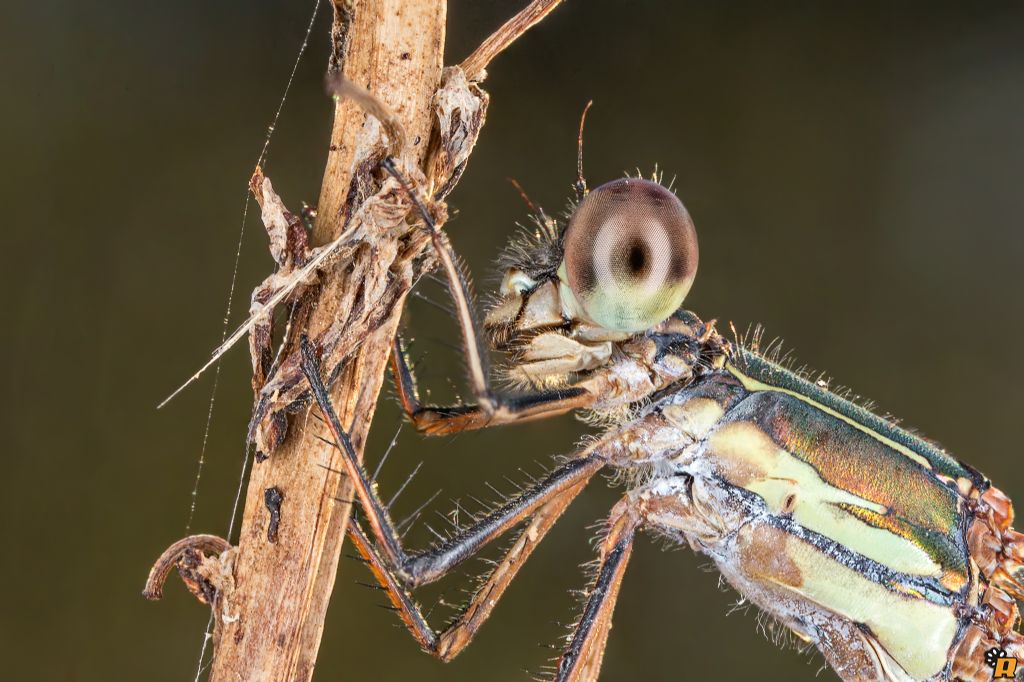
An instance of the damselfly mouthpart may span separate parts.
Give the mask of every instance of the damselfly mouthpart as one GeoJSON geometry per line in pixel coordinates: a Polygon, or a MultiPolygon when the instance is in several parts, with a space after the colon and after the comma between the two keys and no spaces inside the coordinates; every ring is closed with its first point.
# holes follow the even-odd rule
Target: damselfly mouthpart
{"type": "MultiPolygon", "coordinates": [[[[328,398],[314,346],[303,339],[303,368],[353,479],[368,530],[353,522],[348,532],[421,647],[446,661],[466,647],[531,552],[587,483],[602,469],[624,469],[628,488],[608,518],[585,608],[553,673],[555,681],[597,680],[620,586],[638,530],[649,531],[706,554],[737,591],[804,641],[815,646],[843,680],[991,680],[997,673],[1012,677],[1024,655],[1016,600],[1024,597],[1024,538],[1012,529],[1012,504],[984,476],[938,447],[761,354],[757,338],[727,340],[714,325],[681,308],[697,271],[696,230],[682,202],[655,179],[623,177],[588,192],[580,172],[575,203],[565,224],[540,212],[533,231],[512,243],[505,255],[502,289],[483,325],[494,346],[510,354],[509,374],[524,392],[508,395],[492,390],[466,287],[445,236],[432,223],[429,207],[419,204],[451,291],[463,337],[475,404],[438,407],[420,404],[414,374],[400,341],[394,345],[393,366],[403,408],[420,432],[446,434],[581,411],[606,427],[605,432],[542,480],[461,532],[423,552],[407,553],[371,480],[358,462],[328,398]],[[452,624],[439,633],[429,626],[408,590],[441,578],[496,537],[522,525],[518,537],[452,624]]],[[[417,192],[385,161],[407,192],[417,192]]]]}

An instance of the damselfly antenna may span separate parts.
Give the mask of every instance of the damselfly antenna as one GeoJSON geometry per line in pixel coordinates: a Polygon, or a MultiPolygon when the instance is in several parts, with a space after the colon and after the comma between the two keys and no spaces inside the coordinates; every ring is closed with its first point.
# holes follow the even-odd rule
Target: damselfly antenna
{"type": "Polygon", "coordinates": [[[515,178],[509,177],[506,179],[515,189],[532,214],[543,214],[543,209],[539,207],[532,201],[518,181],[515,178]]]}
{"type": "Polygon", "coordinates": [[[577,168],[577,177],[575,185],[577,200],[581,200],[588,192],[583,172],[583,135],[586,116],[593,103],[592,99],[586,104],[581,116],[578,135],[577,168]]]}

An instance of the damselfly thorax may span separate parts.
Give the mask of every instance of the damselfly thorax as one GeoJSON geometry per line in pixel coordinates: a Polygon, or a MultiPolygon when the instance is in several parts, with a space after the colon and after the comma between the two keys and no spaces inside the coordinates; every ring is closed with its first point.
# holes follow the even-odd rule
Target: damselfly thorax
{"type": "Polygon", "coordinates": [[[565,225],[539,211],[532,229],[514,241],[503,258],[504,280],[483,325],[495,347],[508,353],[507,375],[519,393],[506,394],[492,390],[465,288],[445,238],[422,211],[450,285],[464,339],[475,404],[439,407],[421,405],[401,341],[395,344],[394,368],[402,404],[416,426],[427,434],[445,434],[577,411],[605,428],[603,434],[545,478],[427,552],[406,552],[370,479],[357,462],[326,396],[313,346],[303,343],[304,368],[353,478],[370,533],[353,523],[349,533],[423,649],[448,660],[469,642],[535,546],[595,473],[608,467],[627,471],[628,488],[609,516],[586,606],[553,675],[556,680],[597,679],[619,588],[637,531],[648,530],[708,556],[737,591],[807,643],[815,645],[842,680],[983,680],[1013,675],[1024,656],[1016,600],[1024,595],[1024,538],[1013,529],[1010,501],[983,476],[935,445],[760,354],[756,341],[726,340],[714,326],[682,308],[698,267],[696,232],[689,215],[675,194],[652,179],[623,178],[587,192],[583,180],[565,225]],[[497,536],[520,526],[520,535],[454,622],[439,633],[430,628],[407,590],[440,578],[497,536]]]}

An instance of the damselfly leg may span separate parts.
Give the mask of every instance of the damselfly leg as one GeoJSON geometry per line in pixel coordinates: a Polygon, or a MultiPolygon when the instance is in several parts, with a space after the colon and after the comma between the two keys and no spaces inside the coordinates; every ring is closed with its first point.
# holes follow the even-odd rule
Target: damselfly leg
{"type": "Polygon", "coordinates": [[[396,337],[392,352],[392,365],[401,405],[418,430],[429,435],[442,435],[514,422],[545,418],[592,406],[599,397],[584,387],[567,387],[514,395],[503,394],[492,389],[486,359],[487,355],[472,310],[472,299],[449,242],[413,188],[390,160],[386,159],[382,165],[401,185],[414,202],[430,233],[435,253],[443,269],[462,338],[465,362],[476,403],[471,405],[460,404],[446,407],[421,405],[415,375],[400,337],[396,337]]]}
{"type": "Polygon", "coordinates": [[[605,536],[600,545],[600,567],[595,580],[589,591],[589,596],[581,618],[574,629],[567,648],[559,660],[555,679],[559,682],[580,682],[597,680],[600,671],[602,660],[611,626],[613,612],[623,577],[631,555],[635,534],[641,523],[641,517],[630,500],[626,497],[613,509],[605,536]]]}
{"type": "Polygon", "coordinates": [[[583,387],[567,387],[514,395],[501,395],[487,389],[488,403],[460,404],[442,407],[421,404],[415,374],[408,360],[407,353],[401,337],[396,337],[393,347],[391,363],[399,399],[403,409],[418,431],[428,435],[445,435],[521,421],[527,421],[556,416],[591,406],[595,401],[594,396],[583,387]]]}
{"type": "Polygon", "coordinates": [[[548,476],[461,532],[427,552],[412,554],[406,552],[390,518],[386,506],[377,495],[373,482],[356,457],[354,450],[331,404],[316,355],[308,340],[303,338],[301,344],[303,370],[342,457],[346,473],[353,479],[357,496],[374,540],[370,542],[355,520],[349,526],[349,534],[412,634],[429,653],[446,660],[452,658],[469,643],[532,551],[590,479],[608,460],[593,447],[554,470],[548,476]],[[526,526],[452,624],[439,633],[432,629],[407,591],[416,586],[435,581],[475,554],[489,542],[525,521],[526,526]]]}

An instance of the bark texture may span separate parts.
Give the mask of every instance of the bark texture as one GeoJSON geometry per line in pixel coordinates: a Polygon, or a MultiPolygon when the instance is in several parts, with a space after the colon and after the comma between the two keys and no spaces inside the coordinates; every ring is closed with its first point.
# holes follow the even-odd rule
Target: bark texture
{"type": "MultiPolygon", "coordinates": [[[[305,411],[295,416],[288,436],[269,458],[254,464],[248,487],[239,542],[233,568],[234,585],[220,600],[211,680],[310,680],[313,671],[349,514],[350,491],[339,474],[334,450],[317,438],[324,435],[320,424],[305,411]],[[267,536],[273,510],[267,507],[270,489],[280,512],[275,536],[267,536]]],[[[408,151],[420,167],[425,162],[433,119],[432,98],[441,81],[446,9],[446,0],[336,0],[332,68],[340,67],[345,78],[370,90],[394,111],[404,125],[408,139],[408,151]]],[[[370,158],[382,143],[379,125],[350,100],[338,101],[313,238],[315,245],[329,242],[341,233],[353,207],[350,191],[361,161],[370,158]]],[[[357,449],[362,452],[384,376],[391,341],[398,325],[403,292],[341,369],[332,391],[336,408],[357,449]]],[[[340,308],[353,300],[353,288],[362,287],[390,263],[374,264],[372,273],[357,260],[374,257],[364,249],[348,267],[326,269],[300,323],[313,337],[349,311],[340,308]]],[[[411,284],[411,272],[391,274],[411,284]]],[[[394,254],[396,245],[381,244],[381,251],[394,254]]]]}
{"type": "Polygon", "coordinates": [[[328,433],[314,408],[298,360],[299,335],[307,335],[319,355],[335,408],[360,457],[367,437],[405,298],[418,277],[435,265],[430,236],[408,190],[380,167],[388,156],[417,192],[439,228],[447,217],[445,198],[461,177],[485,120],[489,97],[479,86],[491,59],[556,7],[561,0],[534,0],[493,34],[459,66],[442,69],[447,0],[335,0],[328,79],[331,88],[348,96],[337,101],[328,159],[312,235],[307,235],[300,216],[289,211],[259,167],[250,182],[270,238],[270,251],[279,268],[254,291],[250,319],[217,350],[208,366],[248,332],[254,371],[255,409],[249,433],[258,450],[249,480],[237,547],[213,536],[197,535],[172,544],[153,567],[143,595],[159,600],[163,583],[174,567],[200,602],[212,604],[215,624],[211,681],[278,680],[305,682],[312,676],[350,511],[352,492],[328,433]],[[275,351],[275,309],[285,309],[287,325],[275,351]]]}

